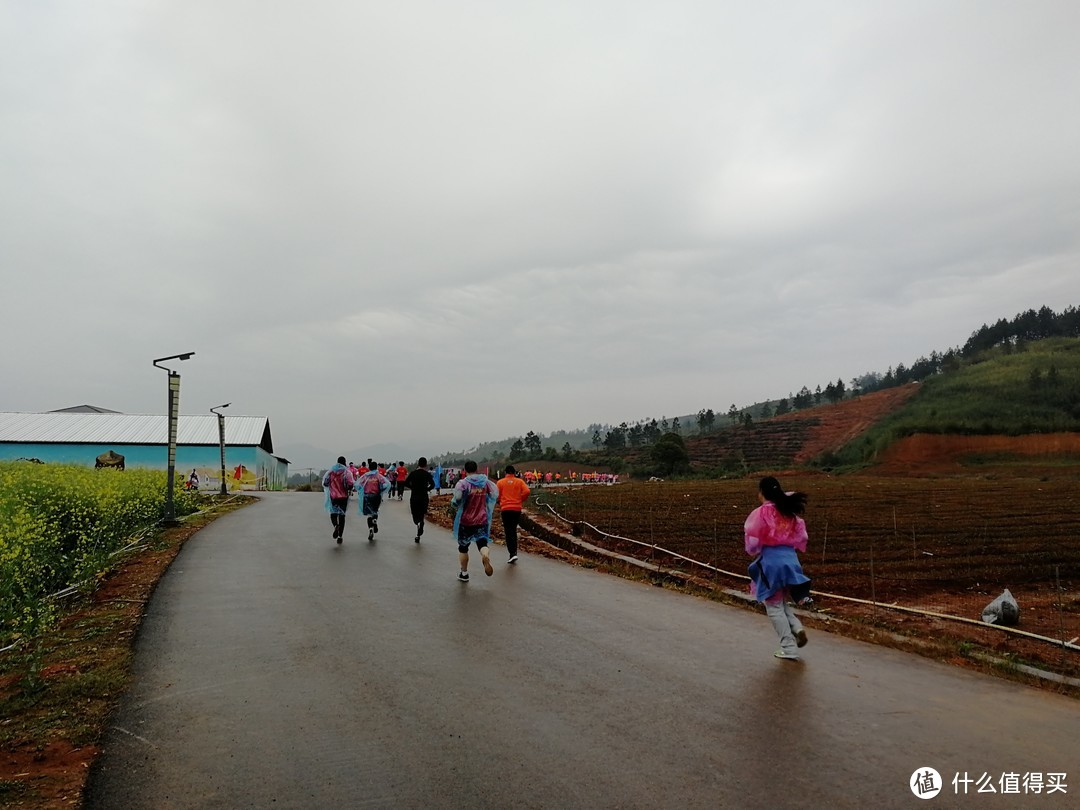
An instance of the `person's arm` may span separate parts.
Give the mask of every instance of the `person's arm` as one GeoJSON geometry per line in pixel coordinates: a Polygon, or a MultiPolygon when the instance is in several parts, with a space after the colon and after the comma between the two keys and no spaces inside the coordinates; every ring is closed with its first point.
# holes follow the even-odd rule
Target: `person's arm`
{"type": "Polygon", "coordinates": [[[765,528],[765,524],[760,514],[760,507],[751,512],[744,524],[744,547],[747,554],[755,556],[761,552],[762,542],[762,535],[765,528]]]}
{"type": "Polygon", "coordinates": [[[796,518],[796,528],[793,545],[796,550],[800,552],[805,553],[807,547],[808,537],[808,533],[806,528],[805,521],[801,518],[796,518]]]}

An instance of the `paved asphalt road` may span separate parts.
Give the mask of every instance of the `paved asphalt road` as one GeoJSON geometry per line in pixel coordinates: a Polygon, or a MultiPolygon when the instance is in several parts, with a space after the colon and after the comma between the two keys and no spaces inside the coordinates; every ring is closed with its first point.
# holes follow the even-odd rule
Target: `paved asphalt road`
{"type": "Polygon", "coordinates": [[[1080,706],[1076,702],[821,632],[813,633],[801,664],[775,660],[775,636],[765,616],[531,556],[507,567],[503,546],[494,548],[495,576],[487,578],[474,559],[470,584],[456,582],[456,549],[447,531],[430,526],[421,545],[414,544],[407,502],[385,504],[378,539],[370,545],[355,515],[339,548],[318,494],[279,493],[217,521],[186,543],[152,600],[137,644],[134,684],[120,707],[90,782],[88,808],[323,808],[384,807],[703,808],[1080,807],[1080,706]],[[999,791],[1003,774],[1067,773],[1068,793],[1015,795],[955,794],[951,782],[957,772],[976,780],[986,773],[999,791]],[[941,773],[947,788],[924,803],[908,787],[914,772],[928,766],[941,773]]]}

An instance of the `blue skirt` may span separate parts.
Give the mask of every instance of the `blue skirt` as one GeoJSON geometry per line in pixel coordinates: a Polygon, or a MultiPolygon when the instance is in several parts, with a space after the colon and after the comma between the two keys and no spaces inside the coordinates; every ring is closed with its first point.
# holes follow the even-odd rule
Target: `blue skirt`
{"type": "Polygon", "coordinates": [[[803,573],[796,549],[786,546],[766,546],[759,557],[752,562],[748,568],[748,572],[753,582],[753,592],[756,599],[762,603],[789,587],[803,585],[810,582],[810,578],[803,573]]]}

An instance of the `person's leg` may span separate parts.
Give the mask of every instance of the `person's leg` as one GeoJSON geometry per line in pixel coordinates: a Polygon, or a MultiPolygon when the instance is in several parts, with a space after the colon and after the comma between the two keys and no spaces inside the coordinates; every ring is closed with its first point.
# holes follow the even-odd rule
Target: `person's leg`
{"type": "Polygon", "coordinates": [[[784,656],[797,657],[797,643],[786,614],[783,598],[772,602],[765,602],[766,612],[772,623],[780,641],[780,651],[784,656]]]}
{"type": "Polygon", "coordinates": [[[476,542],[481,556],[482,562],[486,576],[492,576],[494,571],[490,558],[487,538],[476,542]]]}
{"type": "Polygon", "coordinates": [[[417,528],[415,542],[419,543],[424,531],[424,524],[427,505],[427,501],[417,498],[410,499],[410,510],[414,524],[417,528]]]}
{"type": "Polygon", "coordinates": [[[334,527],[334,538],[340,540],[343,534],[345,518],[345,513],[348,501],[347,499],[336,498],[331,500],[331,504],[334,511],[331,514],[331,520],[334,527]]]}
{"type": "Polygon", "coordinates": [[[784,599],[783,606],[787,620],[798,647],[804,647],[808,642],[806,632],[801,622],[795,613],[792,604],[784,599]]]}
{"type": "Polygon", "coordinates": [[[465,551],[461,551],[461,547],[459,544],[459,579],[466,580],[468,579],[468,570],[469,556],[467,546],[465,551]]]}
{"type": "Polygon", "coordinates": [[[517,527],[519,523],[521,514],[519,511],[511,510],[502,510],[501,515],[504,531],[506,547],[510,560],[516,560],[517,554],[517,527]]]}

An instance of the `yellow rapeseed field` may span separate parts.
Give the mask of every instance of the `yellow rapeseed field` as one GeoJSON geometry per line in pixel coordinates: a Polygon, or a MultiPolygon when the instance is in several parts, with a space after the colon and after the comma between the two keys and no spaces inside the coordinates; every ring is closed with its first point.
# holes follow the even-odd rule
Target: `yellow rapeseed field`
{"type": "MultiPolygon", "coordinates": [[[[77,466],[19,462],[0,462],[0,646],[47,629],[55,617],[55,608],[48,596],[75,584],[89,589],[108,566],[112,553],[126,545],[137,532],[150,529],[163,516],[167,478],[164,471],[142,470],[98,470],[77,466]]],[[[178,487],[175,494],[176,514],[181,515],[196,511],[196,497],[178,487]]]]}

